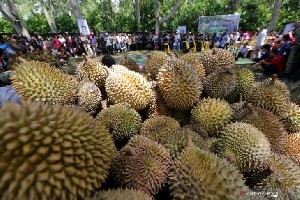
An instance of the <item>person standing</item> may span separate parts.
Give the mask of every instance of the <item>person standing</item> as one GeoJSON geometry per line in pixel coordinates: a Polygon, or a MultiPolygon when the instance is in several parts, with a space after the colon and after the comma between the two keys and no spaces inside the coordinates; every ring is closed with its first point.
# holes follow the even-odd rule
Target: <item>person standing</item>
{"type": "Polygon", "coordinates": [[[180,50],[180,45],[181,39],[180,34],[181,33],[177,32],[174,39],[174,45],[173,43],[174,50],[180,50]]]}
{"type": "Polygon", "coordinates": [[[294,25],[295,31],[294,29],[295,37],[294,44],[291,46],[290,51],[289,57],[288,57],[286,65],[286,72],[288,73],[290,72],[292,67],[294,64],[294,60],[296,59],[296,55],[300,50],[300,22],[296,23],[294,23],[294,25]]]}
{"type": "Polygon", "coordinates": [[[16,53],[9,44],[7,44],[4,40],[2,35],[0,35],[0,49],[3,49],[3,60],[6,62],[8,62],[9,58],[9,54],[14,54],[16,53]]]}
{"type": "Polygon", "coordinates": [[[265,39],[267,35],[267,32],[266,25],[262,25],[260,28],[260,31],[257,37],[255,46],[254,51],[254,57],[256,58],[260,58],[260,52],[261,48],[264,44],[265,39]]]}

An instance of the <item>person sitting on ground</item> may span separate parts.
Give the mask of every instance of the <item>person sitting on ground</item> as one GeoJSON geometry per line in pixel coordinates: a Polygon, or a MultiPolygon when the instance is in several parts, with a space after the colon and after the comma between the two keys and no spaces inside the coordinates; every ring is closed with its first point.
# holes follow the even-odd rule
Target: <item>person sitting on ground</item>
{"type": "Polygon", "coordinates": [[[251,48],[252,47],[248,46],[248,42],[246,42],[240,47],[239,52],[236,58],[237,61],[239,57],[243,58],[246,58],[248,52],[251,48]]]}
{"type": "Polygon", "coordinates": [[[101,61],[102,64],[110,68],[110,67],[116,63],[114,58],[112,56],[108,55],[104,55],[101,61]]]}
{"type": "Polygon", "coordinates": [[[5,71],[9,70],[7,69],[7,65],[3,58],[4,54],[4,50],[0,48],[0,72],[4,70],[5,71]]]}
{"type": "Polygon", "coordinates": [[[254,58],[253,60],[254,62],[258,62],[262,60],[264,60],[268,58],[270,54],[271,45],[269,44],[264,44],[262,47],[262,54],[260,58],[254,58]]]}
{"type": "Polygon", "coordinates": [[[63,65],[67,65],[68,60],[71,55],[70,52],[67,51],[65,47],[61,47],[56,53],[56,57],[58,60],[61,66],[63,65]]]}
{"type": "Polygon", "coordinates": [[[257,63],[261,65],[264,70],[264,73],[267,75],[279,74],[283,72],[285,69],[285,63],[283,58],[279,53],[278,49],[272,49],[270,55],[270,57],[273,59],[270,61],[266,59],[259,62],[257,63]]]}

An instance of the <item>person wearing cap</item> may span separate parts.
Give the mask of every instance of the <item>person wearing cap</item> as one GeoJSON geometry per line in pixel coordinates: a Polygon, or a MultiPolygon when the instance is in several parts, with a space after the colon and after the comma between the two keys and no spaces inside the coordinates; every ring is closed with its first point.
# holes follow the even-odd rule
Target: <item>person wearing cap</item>
{"type": "Polygon", "coordinates": [[[260,56],[260,54],[259,56],[261,48],[264,44],[264,42],[267,35],[267,32],[266,25],[262,25],[260,28],[260,31],[257,37],[255,46],[254,51],[254,56],[255,58],[259,58],[260,56]]]}

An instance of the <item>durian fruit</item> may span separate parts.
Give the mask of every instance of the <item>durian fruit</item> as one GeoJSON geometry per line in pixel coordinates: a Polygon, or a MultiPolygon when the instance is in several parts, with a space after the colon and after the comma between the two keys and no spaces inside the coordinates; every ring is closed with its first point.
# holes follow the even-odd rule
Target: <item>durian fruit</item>
{"type": "Polygon", "coordinates": [[[111,100],[113,104],[123,103],[124,104],[129,104],[133,108],[137,110],[141,110],[146,108],[150,104],[152,96],[152,92],[151,85],[143,76],[137,73],[130,70],[123,66],[119,66],[115,65],[116,66],[112,66],[112,70],[106,68],[109,74],[106,80],[105,88],[108,96],[110,100],[111,100]]]}
{"type": "Polygon", "coordinates": [[[103,65],[99,62],[88,60],[84,57],[85,60],[78,65],[76,69],[76,76],[81,80],[87,78],[92,82],[98,87],[100,88],[104,86],[105,85],[105,81],[108,75],[106,70],[104,69],[104,65],[103,65]]]}
{"type": "Polygon", "coordinates": [[[299,105],[295,104],[296,103],[291,102],[289,107],[288,110],[287,116],[283,119],[284,124],[286,129],[289,133],[293,133],[300,132],[300,109],[299,105]]]}
{"type": "Polygon", "coordinates": [[[228,124],[221,132],[221,137],[219,141],[220,145],[222,149],[221,154],[226,157],[226,154],[233,156],[235,163],[238,167],[241,172],[248,172],[259,168],[270,158],[271,154],[271,149],[270,144],[267,137],[259,130],[257,128],[250,124],[239,122],[234,122],[236,123],[228,124]]]}
{"type": "Polygon", "coordinates": [[[205,69],[206,74],[208,75],[212,73],[217,69],[224,68],[222,67],[233,68],[235,65],[235,59],[233,55],[228,51],[223,49],[218,48],[214,48],[208,51],[203,55],[201,60],[203,65],[205,69]]]}
{"type": "Polygon", "coordinates": [[[98,107],[99,108],[100,107],[102,98],[101,97],[101,92],[99,88],[93,83],[88,80],[84,80],[86,81],[81,82],[79,86],[78,95],[78,105],[82,107],[88,112],[96,111],[98,107]]]}
{"type": "Polygon", "coordinates": [[[160,139],[159,143],[165,146],[169,151],[172,159],[174,160],[178,157],[185,147],[187,147],[187,137],[191,137],[193,144],[199,147],[201,147],[205,142],[204,138],[203,138],[195,132],[188,128],[184,127],[176,130],[168,134],[164,137],[160,139]]]}
{"type": "Polygon", "coordinates": [[[182,59],[188,63],[194,68],[195,68],[196,71],[200,78],[202,82],[205,80],[205,70],[202,63],[201,63],[200,59],[197,58],[196,54],[190,53],[186,53],[188,54],[184,54],[181,56],[181,60],[182,59]]]}
{"type": "Polygon", "coordinates": [[[63,73],[63,72],[50,66],[49,64],[41,62],[36,61],[32,61],[28,62],[26,61],[22,63],[17,65],[16,65],[11,75],[12,85],[16,90],[23,100],[38,101],[47,102],[55,104],[74,104],[76,100],[77,90],[77,81],[72,77],[63,73]]]}
{"type": "Polygon", "coordinates": [[[230,102],[237,102],[239,99],[240,94],[242,94],[243,98],[247,98],[252,87],[253,87],[255,80],[254,73],[250,70],[246,68],[242,68],[244,69],[236,70],[236,86],[234,90],[226,99],[230,102]]]}
{"type": "Polygon", "coordinates": [[[275,76],[272,76],[274,77],[265,80],[261,83],[253,87],[247,99],[247,101],[253,104],[253,105],[261,107],[272,112],[281,117],[286,117],[286,115],[289,109],[290,103],[290,93],[286,85],[282,82],[278,80],[277,81],[275,76]]]}
{"type": "Polygon", "coordinates": [[[219,133],[217,132],[222,129],[223,126],[230,122],[232,115],[232,111],[230,106],[226,101],[218,99],[212,98],[208,98],[200,101],[191,111],[192,119],[195,123],[200,125],[209,135],[214,136],[219,133]]]}
{"type": "Polygon", "coordinates": [[[151,118],[146,119],[141,126],[140,133],[140,134],[145,136],[149,138],[158,142],[167,135],[180,128],[180,126],[179,122],[172,118],[167,116],[162,115],[158,115],[151,118]]]}
{"type": "Polygon", "coordinates": [[[168,59],[169,57],[165,52],[161,51],[151,51],[147,56],[147,58],[145,62],[145,64],[143,69],[145,73],[150,74],[151,77],[154,78],[155,78],[159,70],[165,63],[168,59]]]}
{"type": "Polygon", "coordinates": [[[204,90],[207,95],[213,98],[224,98],[231,93],[232,93],[236,86],[237,78],[237,77],[234,71],[228,68],[223,68],[216,70],[207,76],[205,80],[204,86],[204,90]]]}
{"type": "Polygon", "coordinates": [[[172,112],[171,111],[166,105],[166,104],[158,88],[153,88],[152,90],[153,94],[150,105],[148,111],[147,115],[149,119],[150,118],[157,115],[171,115],[172,112]]]}
{"type": "Polygon", "coordinates": [[[158,85],[164,99],[168,107],[177,110],[187,110],[193,106],[193,104],[197,102],[201,94],[203,87],[201,80],[194,68],[190,65],[183,61],[175,58],[168,60],[165,64],[159,71],[158,78],[157,76],[158,81],[158,85]]]}
{"type": "Polygon", "coordinates": [[[89,200],[152,200],[154,199],[150,196],[146,194],[141,191],[137,190],[123,189],[118,188],[118,189],[103,191],[98,192],[89,200]]]}
{"type": "Polygon", "coordinates": [[[285,145],[286,154],[290,157],[297,163],[300,165],[300,132],[296,133],[288,134],[287,139],[287,141],[285,145]]]}
{"type": "Polygon", "coordinates": [[[243,178],[236,167],[213,154],[200,149],[197,147],[187,147],[182,153],[172,167],[169,177],[170,181],[170,190],[174,200],[203,199],[223,199],[234,200],[243,199],[240,193],[250,190],[245,185],[243,178]]]}
{"type": "Polygon", "coordinates": [[[113,163],[111,168],[111,172],[113,179],[119,186],[124,187],[131,189],[140,190],[150,195],[156,195],[164,185],[166,183],[171,163],[171,159],[168,151],[159,143],[148,138],[143,136],[138,135],[131,138],[128,144],[121,149],[113,160],[113,163]]]}
{"type": "Polygon", "coordinates": [[[283,124],[278,117],[269,111],[263,109],[259,107],[256,107],[250,106],[249,110],[248,115],[244,117],[245,118],[240,121],[246,123],[251,124],[261,131],[268,139],[271,145],[272,150],[276,152],[280,153],[284,152],[284,147],[286,143],[287,136],[287,132],[284,128],[283,124]]]}
{"type": "Polygon", "coordinates": [[[83,199],[88,196],[97,188],[99,188],[107,177],[111,162],[115,154],[115,149],[113,141],[107,129],[98,123],[90,116],[86,112],[81,112],[59,105],[41,104],[41,102],[23,102],[22,105],[6,103],[0,111],[0,188],[1,200],[9,200],[20,199],[24,200],[41,199],[51,199],[72,200],[83,199]]]}
{"type": "Polygon", "coordinates": [[[140,70],[138,65],[133,59],[129,58],[126,56],[124,56],[119,62],[118,64],[121,65],[125,66],[130,70],[137,72],[141,71],[140,70]]]}
{"type": "Polygon", "coordinates": [[[269,165],[273,172],[272,174],[262,181],[263,182],[256,187],[260,189],[264,189],[267,191],[276,191],[278,196],[276,199],[284,200],[289,199],[295,200],[300,198],[300,166],[296,165],[291,159],[282,155],[272,155],[268,162],[269,165]]]}
{"type": "Polygon", "coordinates": [[[234,122],[242,120],[248,113],[249,115],[249,106],[252,104],[250,104],[245,101],[244,102],[242,96],[240,93],[240,98],[239,102],[234,103],[230,104],[233,114],[232,115],[232,121],[234,122]]]}
{"type": "Polygon", "coordinates": [[[141,117],[138,112],[134,109],[127,105],[119,104],[114,104],[116,105],[112,105],[106,109],[101,111],[97,116],[96,119],[103,123],[113,136],[113,137],[116,141],[121,140],[128,139],[138,133],[140,129],[142,121],[141,117]]]}

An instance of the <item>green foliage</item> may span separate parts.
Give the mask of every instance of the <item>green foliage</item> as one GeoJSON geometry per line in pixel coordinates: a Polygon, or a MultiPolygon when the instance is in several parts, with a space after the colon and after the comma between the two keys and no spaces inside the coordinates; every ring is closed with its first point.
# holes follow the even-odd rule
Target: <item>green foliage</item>
{"type": "Polygon", "coordinates": [[[2,17],[0,17],[0,32],[5,33],[15,33],[15,30],[14,29],[9,22],[2,17]]]}
{"type": "Polygon", "coordinates": [[[58,16],[56,16],[55,20],[58,32],[78,32],[78,29],[77,24],[74,18],[68,14],[66,13],[58,16]]]}
{"type": "Polygon", "coordinates": [[[45,17],[42,13],[34,13],[26,20],[24,20],[24,22],[25,26],[30,33],[36,32],[41,33],[47,33],[51,32],[50,27],[48,25],[47,21],[45,17]]]}

